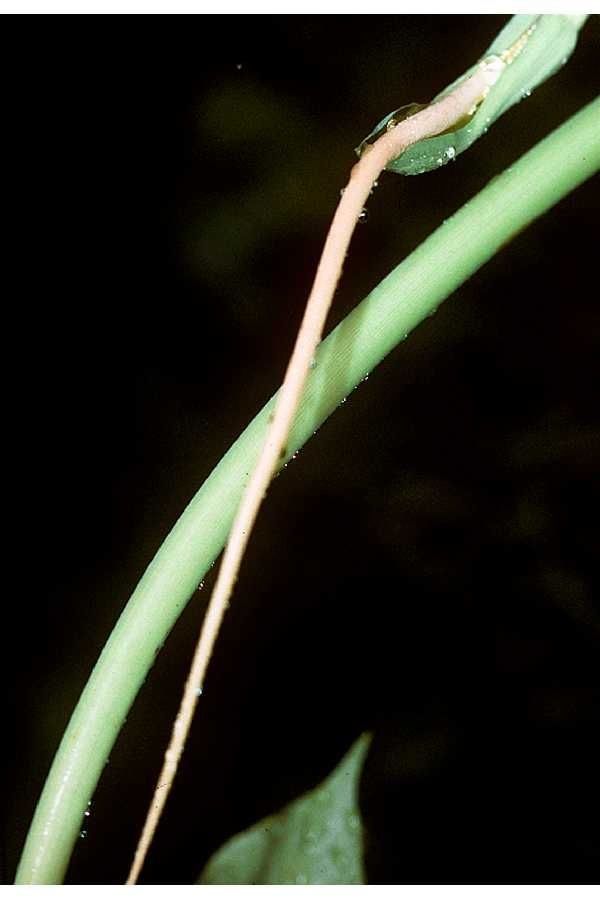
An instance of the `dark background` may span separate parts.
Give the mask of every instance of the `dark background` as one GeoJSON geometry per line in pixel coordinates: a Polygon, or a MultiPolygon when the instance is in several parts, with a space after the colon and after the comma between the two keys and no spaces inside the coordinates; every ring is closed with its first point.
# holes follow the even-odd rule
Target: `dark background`
{"type": "MultiPolygon", "coordinates": [[[[593,589],[598,547],[598,185],[597,179],[577,190],[515,240],[454,295],[378,368],[272,486],[216,652],[189,746],[142,880],[160,883],[190,883],[222,840],[291,799],[327,774],[363,728],[376,731],[361,790],[371,882],[597,882],[600,869],[598,693],[600,669],[600,608],[593,589]]],[[[406,102],[426,101],[481,55],[507,17],[233,17],[4,19],[5,87],[15,108],[7,134],[17,154],[4,173],[18,200],[6,259],[5,316],[7,420],[17,461],[4,474],[20,498],[9,522],[15,543],[5,564],[18,581],[5,595],[4,880],[11,881],[34,806],[64,727],[111,627],[152,556],[188,500],[282,377],[333,208],[354,159],[352,149],[384,114],[406,102]]],[[[572,60],[452,165],[416,179],[385,175],[369,204],[369,221],[356,234],[328,327],[336,323],[397,263],[477,190],[598,93],[598,18],[588,21],[572,60]]],[[[141,827],[212,582],[210,578],[176,625],[131,713],[102,778],[67,878],[74,883],[122,883],[141,827]]]]}

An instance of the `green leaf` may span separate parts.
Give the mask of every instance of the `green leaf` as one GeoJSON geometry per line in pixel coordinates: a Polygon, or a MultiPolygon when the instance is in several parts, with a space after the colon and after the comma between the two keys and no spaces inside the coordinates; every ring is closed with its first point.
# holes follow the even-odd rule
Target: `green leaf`
{"type": "Polygon", "coordinates": [[[364,733],[355,743],[330,776],[320,785],[307,794],[294,801],[277,814],[266,818],[226,843],[209,861],[200,878],[201,884],[364,884],[362,861],[362,828],[358,807],[358,782],[362,765],[370,742],[370,735],[364,733]]]}
{"type": "MultiPolygon", "coordinates": [[[[439,168],[464,151],[479,137],[486,132],[491,124],[509,108],[527,96],[540,84],[556,72],[568,59],[574,49],[579,31],[588,16],[582,15],[514,15],[500,32],[481,59],[500,57],[510,49],[514,49],[498,79],[470,118],[462,122],[453,130],[417,143],[389,163],[385,168],[400,174],[413,175],[439,168]]],[[[356,149],[358,155],[384,131],[392,118],[396,122],[419,110],[416,103],[388,114],[356,149]]],[[[434,98],[440,100],[475,71],[479,62],[434,98]]]]}

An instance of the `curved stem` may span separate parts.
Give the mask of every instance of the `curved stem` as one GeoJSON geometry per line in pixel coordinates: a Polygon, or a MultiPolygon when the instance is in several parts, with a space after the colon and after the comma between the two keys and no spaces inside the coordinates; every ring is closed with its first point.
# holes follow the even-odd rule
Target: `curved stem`
{"type": "Polygon", "coordinates": [[[222,620],[232,594],[246,548],[261,504],[286,445],[292,423],[302,395],[311,362],[318,345],[356,223],[375,182],[388,162],[398,156],[408,147],[423,139],[443,132],[467,115],[470,109],[486,96],[491,82],[499,76],[496,68],[493,73],[483,64],[446,97],[398,124],[376,141],[353,168],[348,184],[342,193],[327,236],[293,351],[278,398],[272,421],[235,518],[201,630],[168,747],[126,883],[135,884],[142,868],[175,777],[222,620]]]}
{"type": "MultiPolygon", "coordinates": [[[[147,570],[118,621],[96,665],[70,721],[48,777],[33,820],[17,874],[19,883],[57,883],[62,881],[84,813],[124,719],[161,646],[183,608],[223,546],[246,481],[247,468],[256,460],[276,399],[272,398],[228,451],[177,522],[147,570]]],[[[386,278],[321,344],[316,355],[317,366],[310,371],[289,439],[286,459],[302,446],[358,383],[420,322],[515,235],[600,168],[600,100],[595,100],[546,138],[491,183],[444,224],[386,278]]]]}

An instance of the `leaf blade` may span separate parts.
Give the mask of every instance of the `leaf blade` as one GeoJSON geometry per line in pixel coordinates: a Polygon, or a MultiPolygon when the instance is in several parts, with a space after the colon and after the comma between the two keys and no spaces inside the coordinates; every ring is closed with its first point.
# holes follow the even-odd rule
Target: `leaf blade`
{"type": "MultiPolygon", "coordinates": [[[[507,23],[482,56],[482,60],[492,56],[500,56],[522,39],[524,44],[513,60],[506,65],[497,81],[469,120],[452,131],[418,142],[388,164],[385,169],[404,175],[414,175],[437,169],[466,150],[481,136],[486,133],[490,125],[512,106],[531,93],[537,86],[550,77],[567,62],[575,47],[579,31],[588,16],[582,15],[514,15],[507,23]]],[[[397,110],[384,117],[355,150],[359,154],[381,132],[398,112],[397,110]]],[[[447,95],[476,69],[478,62],[436,96],[433,102],[447,95]]]]}
{"type": "Polygon", "coordinates": [[[266,818],[228,841],[209,861],[200,878],[202,884],[364,884],[362,861],[362,829],[358,808],[358,782],[362,766],[370,741],[370,735],[364,733],[353,745],[333,772],[316,788],[291,803],[278,814],[266,818]]]}

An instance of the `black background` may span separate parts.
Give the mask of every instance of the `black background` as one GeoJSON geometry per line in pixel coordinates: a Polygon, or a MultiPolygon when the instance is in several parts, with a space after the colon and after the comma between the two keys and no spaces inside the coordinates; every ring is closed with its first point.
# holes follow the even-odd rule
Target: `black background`
{"type": "MultiPolygon", "coordinates": [[[[584,185],[516,239],[454,295],[377,369],[274,484],[259,521],[208,678],[189,746],[142,881],[188,884],[223,839],[288,801],[327,774],[363,728],[376,730],[361,789],[371,882],[597,882],[600,866],[598,713],[600,610],[593,588],[598,546],[598,193],[598,179],[584,185]]],[[[6,420],[16,455],[6,471],[7,488],[18,488],[6,568],[18,578],[5,595],[4,880],[11,881],[33,809],[68,717],[126,599],[185,504],[282,377],[332,210],[354,159],[352,149],[384,114],[406,102],[426,101],[483,53],[506,16],[229,17],[4,19],[4,81],[13,110],[3,115],[8,144],[16,151],[4,173],[17,201],[5,247],[6,420]]],[[[588,21],[570,63],[498,123],[454,164],[416,179],[385,175],[369,204],[369,221],[356,234],[328,327],[336,323],[395,265],[461,204],[597,93],[598,19],[588,21]]],[[[131,713],[106,767],[68,874],[69,883],[123,882],[151,793],[210,588],[211,577],[176,625],[131,713]]]]}

